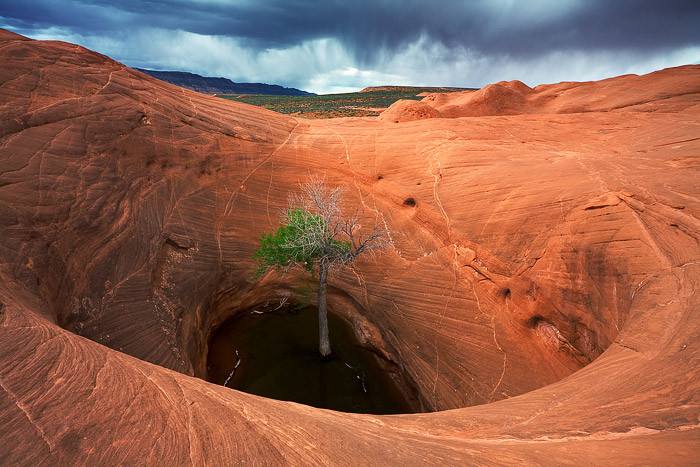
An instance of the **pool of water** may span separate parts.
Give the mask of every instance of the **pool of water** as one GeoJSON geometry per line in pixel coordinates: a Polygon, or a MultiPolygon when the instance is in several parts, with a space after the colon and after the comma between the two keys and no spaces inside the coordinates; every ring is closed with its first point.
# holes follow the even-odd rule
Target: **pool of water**
{"type": "Polygon", "coordinates": [[[316,308],[308,307],[298,311],[284,308],[260,315],[251,310],[228,321],[217,330],[210,341],[208,357],[208,381],[218,384],[228,381],[226,386],[245,392],[279,400],[292,401],[316,407],[356,413],[393,414],[413,412],[410,405],[388,373],[383,370],[376,356],[359,346],[350,327],[339,318],[329,312],[329,327],[332,358],[322,363],[318,349],[318,317],[316,308]]]}

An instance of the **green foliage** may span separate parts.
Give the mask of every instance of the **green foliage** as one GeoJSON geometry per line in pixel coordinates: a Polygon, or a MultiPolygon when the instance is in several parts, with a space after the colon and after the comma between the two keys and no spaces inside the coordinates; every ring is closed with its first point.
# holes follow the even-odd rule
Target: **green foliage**
{"type": "Polygon", "coordinates": [[[423,96],[417,95],[424,92],[451,92],[463,89],[455,88],[405,87],[388,90],[376,90],[364,92],[302,96],[254,95],[216,95],[221,98],[243,102],[262,107],[284,114],[297,114],[304,117],[313,118],[327,118],[357,116],[375,116],[398,100],[403,99],[422,100],[423,96]]]}
{"type": "Polygon", "coordinates": [[[320,218],[300,208],[289,208],[286,217],[276,231],[268,233],[263,232],[260,239],[260,249],[254,253],[253,257],[258,263],[258,268],[255,277],[257,278],[270,268],[277,269],[290,266],[294,263],[306,266],[310,270],[313,266],[313,262],[319,252],[314,249],[305,248],[296,241],[303,233],[307,229],[315,226],[322,222],[320,218]]]}
{"type": "Polygon", "coordinates": [[[311,304],[311,297],[315,290],[314,286],[311,284],[300,285],[300,286],[296,288],[292,288],[292,292],[296,295],[296,303],[294,307],[294,311],[300,311],[307,307],[311,304]]]}
{"type": "Polygon", "coordinates": [[[253,279],[257,278],[270,269],[288,268],[296,265],[301,266],[311,273],[317,260],[325,258],[337,259],[350,254],[351,248],[351,242],[337,239],[332,236],[323,218],[300,207],[290,207],[280,225],[276,231],[262,234],[260,240],[260,249],[255,252],[253,257],[258,263],[257,271],[253,279]]]}
{"type": "MultiPolygon", "coordinates": [[[[347,216],[343,216],[340,209],[344,187],[329,188],[324,178],[310,176],[309,180],[301,186],[302,196],[290,197],[292,204],[287,209],[286,214],[275,231],[261,234],[260,247],[253,256],[257,263],[257,271],[252,281],[271,269],[288,269],[294,266],[301,266],[313,274],[315,265],[318,264],[319,351],[323,359],[328,358],[331,353],[327,317],[327,289],[328,271],[332,266],[345,264],[353,261],[360,253],[385,248],[392,244],[384,219],[378,219],[373,229],[364,236],[358,232],[359,220],[357,213],[347,216]]],[[[308,302],[311,293],[301,289],[301,303],[308,302]]]]}

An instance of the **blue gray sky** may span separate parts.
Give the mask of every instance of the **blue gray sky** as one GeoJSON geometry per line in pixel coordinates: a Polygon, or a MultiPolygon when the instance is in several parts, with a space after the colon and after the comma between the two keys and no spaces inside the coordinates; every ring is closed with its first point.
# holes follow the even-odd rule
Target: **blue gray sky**
{"type": "Polygon", "coordinates": [[[189,71],[207,76],[223,76],[239,82],[268,82],[319,93],[345,92],[376,85],[410,85],[480,87],[491,82],[518,79],[531,86],[544,83],[594,80],[630,73],[641,74],[668,67],[700,62],[700,0],[149,0],[0,0],[0,27],[36,39],[61,40],[76,43],[109,56],[129,66],[161,70],[189,71]]]}

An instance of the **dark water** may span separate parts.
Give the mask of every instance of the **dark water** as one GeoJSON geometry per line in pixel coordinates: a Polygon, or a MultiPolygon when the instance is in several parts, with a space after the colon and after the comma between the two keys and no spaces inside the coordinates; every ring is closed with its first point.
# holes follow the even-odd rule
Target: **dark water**
{"type": "Polygon", "coordinates": [[[208,381],[219,384],[224,384],[239,358],[240,363],[227,386],[249,393],[280,400],[293,401],[312,406],[347,412],[382,414],[409,413],[413,411],[392,379],[382,370],[376,357],[370,352],[359,347],[349,326],[339,318],[329,313],[330,340],[334,358],[322,363],[318,349],[318,317],[316,308],[308,307],[298,312],[282,309],[260,315],[248,312],[225,323],[215,334],[210,342],[208,358],[208,381]]]}

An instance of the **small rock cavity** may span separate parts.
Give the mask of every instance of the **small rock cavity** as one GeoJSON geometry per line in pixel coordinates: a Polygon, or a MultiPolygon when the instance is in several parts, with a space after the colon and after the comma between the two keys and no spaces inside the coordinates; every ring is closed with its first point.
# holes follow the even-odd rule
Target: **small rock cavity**
{"type": "Polygon", "coordinates": [[[207,359],[207,381],[245,392],[279,400],[292,401],[316,407],[354,413],[395,414],[413,412],[411,405],[381,362],[372,352],[359,346],[350,327],[341,319],[329,312],[330,343],[333,353],[330,359],[322,362],[318,349],[318,316],[316,307],[307,307],[300,310],[286,307],[268,311],[250,310],[236,316],[223,324],[211,337],[207,359]]]}

